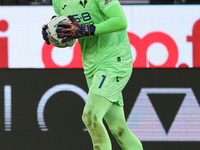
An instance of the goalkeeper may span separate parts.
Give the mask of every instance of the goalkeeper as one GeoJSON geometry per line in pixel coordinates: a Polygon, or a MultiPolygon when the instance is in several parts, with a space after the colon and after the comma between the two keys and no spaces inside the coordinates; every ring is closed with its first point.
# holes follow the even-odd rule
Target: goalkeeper
{"type": "MultiPolygon", "coordinates": [[[[82,119],[87,128],[92,140],[94,150],[111,150],[112,148],[109,136],[103,123],[103,119],[105,120],[111,132],[116,139],[118,143],[123,150],[143,150],[142,145],[138,138],[131,132],[127,126],[124,115],[122,91],[131,76],[132,70],[132,57],[130,45],[126,30],[127,24],[125,16],[121,6],[118,0],[53,0],[53,6],[57,16],[70,16],[72,23],[60,23],[57,30],[58,36],[63,39],[62,42],[65,42],[75,38],[79,40],[83,57],[82,58],[84,71],[89,89],[87,101],[83,112],[82,119]]],[[[45,32],[45,26],[43,26],[43,37],[48,45],[49,42],[45,32]]]]}

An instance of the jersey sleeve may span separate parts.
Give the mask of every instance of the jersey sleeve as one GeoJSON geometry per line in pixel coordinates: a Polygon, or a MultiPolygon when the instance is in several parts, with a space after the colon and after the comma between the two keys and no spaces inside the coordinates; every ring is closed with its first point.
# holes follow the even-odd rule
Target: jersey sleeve
{"type": "Polygon", "coordinates": [[[104,14],[109,18],[107,20],[102,22],[98,24],[95,24],[95,30],[94,34],[97,35],[109,33],[118,31],[123,30],[125,30],[127,27],[127,23],[125,15],[121,6],[119,2],[118,4],[114,5],[113,5],[106,10],[105,10],[104,14]]]}
{"type": "Polygon", "coordinates": [[[61,14],[58,8],[59,8],[58,5],[58,4],[57,0],[52,0],[53,7],[55,12],[57,16],[61,16],[61,14]]]}
{"type": "Polygon", "coordinates": [[[109,8],[114,5],[117,4],[119,4],[119,1],[117,0],[96,0],[98,4],[101,11],[104,12],[109,8]]]}

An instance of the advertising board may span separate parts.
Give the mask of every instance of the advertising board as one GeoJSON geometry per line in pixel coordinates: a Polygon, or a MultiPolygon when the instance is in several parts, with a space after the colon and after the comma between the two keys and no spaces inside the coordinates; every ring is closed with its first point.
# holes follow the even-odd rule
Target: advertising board
{"type": "MultiPolygon", "coordinates": [[[[0,149],[4,150],[23,149],[36,150],[72,149],[76,150],[85,149],[92,149],[91,139],[81,119],[82,112],[84,107],[88,91],[84,75],[82,69],[0,69],[0,149]]],[[[199,89],[200,81],[199,77],[200,69],[134,69],[133,73],[129,82],[123,91],[125,115],[128,126],[131,130],[142,142],[145,150],[160,150],[187,150],[191,148],[194,150],[198,150],[200,145],[200,98],[199,89]]],[[[120,149],[117,143],[114,139],[112,135],[110,135],[113,145],[113,149],[117,150],[120,149]]]]}
{"type": "MultiPolygon", "coordinates": [[[[137,5],[133,6],[129,5],[123,5],[123,9],[127,18],[128,26],[127,30],[132,49],[133,61],[133,68],[171,68],[188,67],[186,68],[200,67],[200,14],[200,5],[137,5]]],[[[44,42],[41,35],[41,29],[42,25],[48,23],[51,17],[55,14],[52,6],[0,6],[0,68],[82,68],[80,45],[77,42],[74,46],[63,49],[57,48],[53,46],[47,46],[44,42]]]]}

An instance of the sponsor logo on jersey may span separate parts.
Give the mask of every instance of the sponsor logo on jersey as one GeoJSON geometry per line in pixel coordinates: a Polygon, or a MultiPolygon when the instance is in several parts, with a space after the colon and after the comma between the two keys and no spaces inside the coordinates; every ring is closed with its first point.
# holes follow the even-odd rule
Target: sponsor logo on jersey
{"type": "Polygon", "coordinates": [[[105,0],[105,4],[106,4],[112,1],[113,0],[105,0]]]}
{"type": "Polygon", "coordinates": [[[66,4],[62,7],[63,11],[67,5],[66,4]]]}
{"type": "Polygon", "coordinates": [[[83,6],[84,9],[88,1],[86,0],[84,0],[84,2],[81,0],[80,0],[79,4],[83,6]]]}

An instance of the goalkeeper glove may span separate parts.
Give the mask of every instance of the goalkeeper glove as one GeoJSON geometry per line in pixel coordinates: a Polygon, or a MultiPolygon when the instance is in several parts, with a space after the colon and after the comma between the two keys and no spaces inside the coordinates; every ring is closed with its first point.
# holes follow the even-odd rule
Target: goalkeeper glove
{"type": "MultiPolygon", "coordinates": [[[[50,45],[49,38],[48,37],[48,33],[46,31],[47,27],[48,28],[47,24],[46,24],[42,26],[42,34],[44,41],[45,39],[46,44],[50,45]]],[[[52,19],[56,17],[57,16],[52,16],[51,20],[52,19]]]]}
{"type": "Polygon", "coordinates": [[[42,34],[43,38],[48,46],[49,44],[50,46],[50,44],[47,32],[46,31],[47,27],[48,29],[47,25],[43,25],[42,28],[42,34]]]}
{"type": "Polygon", "coordinates": [[[74,39],[86,36],[94,35],[95,27],[96,26],[86,25],[88,24],[84,25],[80,25],[78,21],[72,16],[68,16],[69,18],[72,22],[73,23],[70,23],[62,22],[57,25],[58,27],[59,28],[55,31],[58,33],[58,38],[65,38],[62,41],[63,43],[72,39],[74,39]]]}

